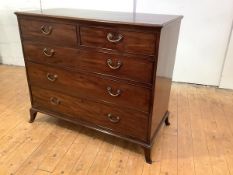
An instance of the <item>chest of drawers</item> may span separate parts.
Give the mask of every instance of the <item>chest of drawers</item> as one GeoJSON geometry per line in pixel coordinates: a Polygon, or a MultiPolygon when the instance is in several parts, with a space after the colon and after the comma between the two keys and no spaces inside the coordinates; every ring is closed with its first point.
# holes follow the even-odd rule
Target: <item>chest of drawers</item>
{"type": "Polygon", "coordinates": [[[151,150],[156,133],[164,121],[168,126],[168,107],[170,90],[181,18],[182,16],[138,14],[110,12],[64,9],[51,9],[42,11],[16,12],[22,44],[24,56],[31,101],[30,118],[30,122],[34,122],[37,112],[41,112],[76,123],[137,144],[144,148],[146,161],[151,164],[151,150]]]}

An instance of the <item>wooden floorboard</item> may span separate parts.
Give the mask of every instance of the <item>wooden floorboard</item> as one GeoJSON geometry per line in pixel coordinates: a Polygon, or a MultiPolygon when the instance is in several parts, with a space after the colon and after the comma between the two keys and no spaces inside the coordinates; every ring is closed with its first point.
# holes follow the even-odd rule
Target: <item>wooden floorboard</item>
{"type": "Polygon", "coordinates": [[[233,175],[233,91],[229,90],[217,89],[213,87],[204,86],[180,83],[173,83],[170,98],[169,108],[171,125],[169,127],[163,126],[158,133],[152,152],[153,163],[150,165],[145,163],[143,151],[140,147],[128,142],[93,131],[89,129],[66,122],[49,116],[44,114],[39,114],[34,123],[28,123],[30,102],[26,80],[25,71],[24,67],[8,66],[0,65],[0,175],[98,175],[112,175],[110,174],[128,175],[233,175]]]}

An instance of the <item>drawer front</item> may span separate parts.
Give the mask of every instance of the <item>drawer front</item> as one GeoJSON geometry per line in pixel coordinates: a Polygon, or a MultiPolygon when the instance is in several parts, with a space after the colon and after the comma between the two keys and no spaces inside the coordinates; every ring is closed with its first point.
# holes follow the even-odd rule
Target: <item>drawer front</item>
{"type": "Polygon", "coordinates": [[[89,52],[84,50],[80,50],[68,48],[57,47],[53,46],[39,45],[32,44],[24,42],[25,59],[42,63],[46,63],[61,66],[73,68],[80,68],[87,71],[109,75],[125,79],[133,80],[145,83],[152,84],[152,76],[153,62],[135,57],[127,57],[119,55],[103,53],[99,52],[89,52]]]}
{"type": "Polygon", "coordinates": [[[84,73],[65,70],[32,63],[26,63],[30,82],[33,85],[55,90],[74,96],[89,98],[94,99],[98,101],[100,100],[108,103],[112,103],[120,106],[137,109],[138,110],[147,112],[149,111],[150,89],[145,88],[124,83],[119,81],[115,81],[96,76],[91,75],[84,73]]]}
{"type": "Polygon", "coordinates": [[[128,31],[120,30],[113,28],[88,27],[84,26],[80,26],[80,45],[90,47],[95,47],[108,49],[117,50],[123,52],[139,54],[146,55],[154,55],[155,50],[156,36],[154,33],[148,33],[132,31],[128,31]]]}
{"type": "Polygon", "coordinates": [[[19,22],[21,30],[22,37],[24,40],[28,40],[36,42],[53,43],[51,44],[59,45],[67,47],[77,47],[77,43],[76,26],[74,25],[62,24],[52,23],[44,21],[37,20],[31,19],[33,20],[27,19],[20,19],[19,22]]]}
{"type": "Polygon", "coordinates": [[[33,106],[37,108],[43,109],[68,116],[71,120],[82,120],[99,126],[104,128],[109,129],[115,132],[129,136],[135,137],[142,140],[146,140],[147,127],[148,117],[138,112],[133,111],[129,110],[122,110],[119,108],[114,107],[97,103],[79,98],[76,98],[53,91],[38,88],[32,86],[31,89],[32,90],[33,106]]]}

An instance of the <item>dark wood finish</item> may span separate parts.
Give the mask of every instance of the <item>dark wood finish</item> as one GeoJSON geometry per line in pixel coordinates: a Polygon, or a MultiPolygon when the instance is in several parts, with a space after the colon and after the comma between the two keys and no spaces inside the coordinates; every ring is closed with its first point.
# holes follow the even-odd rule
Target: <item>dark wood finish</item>
{"type": "Polygon", "coordinates": [[[41,112],[76,123],[101,132],[136,143],[144,148],[145,158],[148,163],[152,163],[151,156],[151,151],[156,134],[163,123],[169,125],[169,118],[168,106],[172,75],[174,64],[181,17],[182,16],[141,14],[80,10],[64,9],[51,9],[42,11],[17,12],[23,50],[24,54],[32,107],[30,110],[30,122],[34,121],[37,112],[41,112]]]}
{"type": "Polygon", "coordinates": [[[153,137],[155,132],[159,125],[159,123],[162,119],[162,118],[166,112],[167,114],[170,91],[171,87],[173,70],[175,59],[176,52],[176,48],[180,26],[180,19],[169,24],[162,28],[160,36],[160,41],[157,46],[158,50],[157,69],[154,70],[154,78],[155,76],[154,83],[154,93],[153,108],[151,120],[151,132],[150,136],[152,140],[153,137]],[[171,47],[167,48],[168,44],[171,47]]]}
{"type": "Polygon", "coordinates": [[[115,81],[98,76],[92,76],[90,74],[83,72],[75,72],[62,69],[59,69],[55,67],[45,66],[44,65],[27,62],[26,64],[27,66],[29,78],[29,83],[32,85],[45,88],[50,89],[69,94],[70,95],[78,97],[84,97],[90,99],[94,99],[98,101],[102,101],[114,104],[123,107],[133,108],[140,111],[148,112],[149,110],[150,89],[138,86],[135,86],[118,81],[115,81]],[[117,94],[117,90],[121,90],[119,96],[111,96],[110,93],[117,94]],[[53,75],[57,77],[54,80],[48,79],[48,73],[51,79],[53,75]],[[112,88],[108,91],[108,87],[112,88]],[[141,100],[136,100],[139,98],[141,100]],[[137,96],[134,95],[137,94],[137,96]]]}
{"type": "Polygon", "coordinates": [[[132,53],[148,55],[153,55],[155,50],[154,51],[156,40],[156,36],[157,36],[154,32],[148,33],[137,31],[129,31],[119,30],[116,28],[107,28],[103,26],[92,27],[80,26],[80,45],[83,46],[92,47],[96,47],[106,49],[119,50],[117,51],[132,53]],[[110,37],[107,36],[112,36],[110,41],[110,37]]]}
{"type": "Polygon", "coordinates": [[[37,17],[37,19],[41,17],[45,18],[47,20],[48,18],[52,18],[56,21],[60,20],[71,21],[76,21],[94,24],[95,23],[99,23],[97,24],[103,23],[106,25],[117,24],[117,26],[127,25],[127,28],[130,28],[130,26],[138,27],[140,28],[145,26],[148,30],[148,28],[156,30],[157,27],[163,27],[170,23],[177,20],[181,20],[183,16],[173,15],[155,14],[139,13],[119,12],[103,11],[93,10],[71,9],[62,8],[58,9],[43,9],[42,11],[38,10],[23,12],[16,12],[16,15],[24,17],[37,17]]]}
{"type": "Polygon", "coordinates": [[[131,110],[128,110],[116,107],[98,103],[88,100],[81,98],[75,98],[55,91],[47,90],[32,86],[33,107],[48,110],[55,113],[60,113],[64,114],[73,120],[80,120],[94,124],[102,127],[103,128],[111,130],[125,135],[134,137],[136,139],[145,141],[147,136],[146,127],[147,129],[148,118],[145,114],[131,110]],[[111,114],[111,116],[107,115],[111,114]],[[117,116],[119,119],[117,120],[117,116]]]}
{"type": "Polygon", "coordinates": [[[77,43],[76,26],[74,25],[60,24],[56,23],[48,22],[45,20],[40,20],[42,19],[36,20],[32,20],[20,19],[20,23],[22,38],[25,40],[31,41],[35,40],[44,43],[48,43],[69,47],[77,47],[77,43]],[[42,27],[44,26],[44,30],[47,31],[51,30],[50,33],[46,34],[45,35],[42,31],[42,27]],[[48,28],[51,27],[51,29],[48,28]]]}
{"type": "Polygon", "coordinates": [[[52,45],[48,45],[47,43],[43,44],[36,44],[29,42],[24,42],[25,58],[26,60],[46,64],[50,64],[56,66],[65,67],[73,69],[82,69],[86,71],[104,75],[117,77],[117,78],[140,82],[145,84],[152,85],[152,81],[153,73],[152,74],[153,66],[153,62],[148,58],[146,59],[139,56],[127,56],[120,54],[104,53],[95,51],[91,52],[88,50],[76,49],[60,47],[52,45]],[[109,59],[113,61],[111,65],[116,66],[119,61],[122,65],[117,69],[111,69],[108,64],[109,59]],[[50,57],[46,56],[43,52],[45,48],[48,50],[54,50],[55,53],[50,57]]]}
{"type": "Polygon", "coordinates": [[[149,147],[143,147],[145,155],[145,158],[147,163],[152,164],[151,153],[151,149],[153,148],[149,147]]]}
{"type": "Polygon", "coordinates": [[[36,110],[32,108],[30,108],[30,118],[29,123],[33,123],[35,119],[37,114],[37,110],[36,110]]]}

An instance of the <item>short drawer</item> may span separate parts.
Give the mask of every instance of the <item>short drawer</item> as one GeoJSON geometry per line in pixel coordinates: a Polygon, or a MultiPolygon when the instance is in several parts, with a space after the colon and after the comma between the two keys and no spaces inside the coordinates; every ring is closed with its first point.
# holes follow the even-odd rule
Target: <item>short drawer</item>
{"type": "Polygon", "coordinates": [[[80,30],[80,46],[94,47],[108,49],[117,50],[123,52],[138,54],[147,55],[154,55],[155,51],[156,36],[155,33],[148,33],[140,31],[131,31],[119,30],[116,28],[93,27],[86,26],[80,26],[79,30],[80,30]]]}
{"type": "Polygon", "coordinates": [[[139,86],[134,86],[121,81],[115,81],[110,79],[106,79],[101,76],[96,76],[82,72],[78,72],[70,71],[38,64],[31,63],[27,62],[26,64],[28,72],[29,79],[29,83],[33,85],[54,90],[69,94],[70,95],[79,97],[83,97],[91,99],[95,99],[97,101],[103,101],[103,102],[115,104],[115,105],[134,109],[147,112],[149,111],[149,105],[150,99],[151,89],[146,88],[139,86]]]}
{"type": "Polygon", "coordinates": [[[47,21],[31,19],[20,19],[19,21],[22,37],[23,40],[27,40],[35,42],[51,43],[55,45],[59,45],[67,47],[75,47],[77,46],[77,42],[76,27],[75,25],[64,24],[47,22],[47,21]]]}
{"type": "Polygon", "coordinates": [[[77,69],[75,68],[86,70],[90,72],[100,73],[105,75],[109,75],[120,78],[125,79],[132,80],[148,84],[152,84],[153,62],[145,59],[141,59],[140,57],[128,56],[124,56],[120,55],[103,53],[99,52],[93,52],[84,50],[80,50],[53,46],[43,45],[36,45],[28,42],[24,42],[25,59],[28,60],[43,63],[51,64],[56,66],[67,67],[77,69]]]}
{"type": "Polygon", "coordinates": [[[37,108],[42,109],[56,113],[62,116],[63,115],[67,116],[71,119],[75,121],[76,120],[81,120],[118,133],[129,136],[144,140],[145,142],[146,138],[148,118],[147,116],[138,112],[130,110],[123,110],[119,108],[101,104],[97,103],[87,100],[79,98],[75,98],[55,91],[47,90],[32,86],[31,89],[32,91],[33,107],[37,108]]]}

